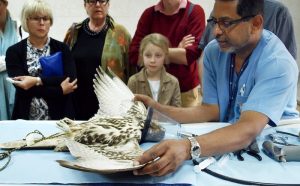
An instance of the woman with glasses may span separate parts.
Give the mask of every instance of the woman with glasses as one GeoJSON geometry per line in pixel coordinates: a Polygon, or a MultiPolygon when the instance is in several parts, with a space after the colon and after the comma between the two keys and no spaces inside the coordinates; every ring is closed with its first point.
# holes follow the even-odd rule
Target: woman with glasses
{"type": "Polygon", "coordinates": [[[75,92],[75,99],[76,119],[81,120],[86,120],[92,117],[98,111],[98,101],[94,92],[93,83],[94,74],[96,73],[96,68],[100,66],[107,71],[108,67],[126,83],[129,76],[128,59],[128,48],[131,38],[127,30],[122,25],[116,24],[108,13],[110,4],[109,0],[84,0],[84,7],[88,15],[88,17],[80,23],[74,23],[68,31],[64,41],[70,48],[76,65],[78,82],[78,88],[75,92]]]}
{"type": "MultiPolygon", "coordinates": [[[[77,88],[76,81],[76,72],[74,63],[70,52],[67,46],[63,43],[51,38],[48,36],[49,30],[53,23],[53,19],[52,12],[48,4],[42,0],[30,0],[24,4],[21,18],[22,26],[29,35],[29,37],[8,48],[6,55],[6,63],[8,75],[12,78],[12,82],[16,88],[15,103],[12,116],[12,119],[48,120],[52,119],[55,120],[65,117],[74,118],[74,111],[71,96],[73,91],[77,88]],[[40,59],[57,53],[61,51],[62,75],[45,75],[44,72],[49,69],[41,66],[40,59]]],[[[57,61],[59,58],[55,58],[57,61]]]]}

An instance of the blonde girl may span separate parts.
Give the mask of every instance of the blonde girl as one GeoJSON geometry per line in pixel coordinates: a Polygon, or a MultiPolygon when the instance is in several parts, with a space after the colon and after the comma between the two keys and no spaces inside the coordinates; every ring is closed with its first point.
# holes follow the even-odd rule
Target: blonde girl
{"type": "Polygon", "coordinates": [[[164,65],[168,63],[168,55],[169,43],[168,39],[164,36],[157,33],[152,33],[154,34],[147,35],[141,42],[139,50],[139,63],[144,66],[141,71],[134,75],[129,78],[128,85],[132,92],[136,94],[143,94],[148,96],[152,98],[162,104],[175,106],[180,107],[181,105],[181,100],[179,83],[176,77],[166,72],[164,65]]]}

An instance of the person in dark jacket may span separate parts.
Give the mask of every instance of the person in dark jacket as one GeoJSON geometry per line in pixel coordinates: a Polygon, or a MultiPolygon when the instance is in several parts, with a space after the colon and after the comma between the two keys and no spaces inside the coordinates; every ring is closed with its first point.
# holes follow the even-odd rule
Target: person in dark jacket
{"type": "Polygon", "coordinates": [[[8,48],[6,55],[6,63],[8,75],[15,81],[13,83],[16,88],[15,103],[12,116],[12,119],[46,120],[57,120],[65,117],[74,118],[74,112],[72,100],[72,92],[77,88],[77,84],[75,64],[71,56],[71,54],[67,45],[48,36],[49,30],[53,23],[53,19],[52,12],[49,6],[45,1],[39,0],[32,0],[25,3],[22,10],[22,27],[29,33],[29,37],[8,48]],[[62,56],[63,75],[51,75],[47,76],[43,75],[43,69],[39,61],[40,57],[50,56],[58,52],[61,52],[62,56]]]}

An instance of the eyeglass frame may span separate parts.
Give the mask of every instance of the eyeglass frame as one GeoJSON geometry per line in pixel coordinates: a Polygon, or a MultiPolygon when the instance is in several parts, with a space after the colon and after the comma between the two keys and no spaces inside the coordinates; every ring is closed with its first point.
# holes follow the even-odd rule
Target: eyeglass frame
{"type": "Polygon", "coordinates": [[[256,16],[257,15],[248,15],[250,16],[245,16],[238,19],[232,20],[221,20],[217,21],[215,18],[211,18],[207,20],[207,23],[209,23],[213,25],[214,27],[217,24],[219,28],[223,31],[224,31],[232,26],[232,25],[239,24],[239,23],[248,21],[252,18],[256,16]],[[221,25],[219,24],[222,23],[221,25]]]}
{"type": "Polygon", "coordinates": [[[90,2],[91,0],[85,0],[85,3],[87,3],[91,5],[96,5],[98,1],[100,5],[104,5],[104,6],[108,4],[109,0],[92,0],[92,1],[96,1],[92,3],[93,2],[90,2]]]}
{"type": "Polygon", "coordinates": [[[39,23],[42,21],[45,22],[50,21],[51,23],[51,18],[47,16],[40,17],[38,16],[34,16],[32,17],[28,17],[28,20],[39,23]]]}

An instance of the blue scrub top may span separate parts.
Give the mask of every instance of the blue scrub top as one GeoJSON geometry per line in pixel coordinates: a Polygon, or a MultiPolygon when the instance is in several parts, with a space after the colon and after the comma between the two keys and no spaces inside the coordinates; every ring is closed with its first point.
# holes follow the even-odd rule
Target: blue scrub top
{"type": "Polygon", "coordinates": [[[231,112],[228,112],[229,98],[229,90],[231,54],[221,51],[216,40],[211,41],[204,50],[203,86],[203,103],[210,104],[218,104],[220,111],[220,121],[234,123],[239,119],[240,115],[244,111],[254,111],[259,112],[267,116],[270,120],[269,125],[274,126],[278,123],[280,119],[294,118],[300,116],[296,109],[297,103],[297,91],[298,69],[297,64],[280,39],[270,31],[263,30],[262,36],[257,46],[249,57],[247,66],[237,81],[237,75],[234,73],[233,81],[235,86],[237,86],[236,96],[231,107],[231,112]]]}

